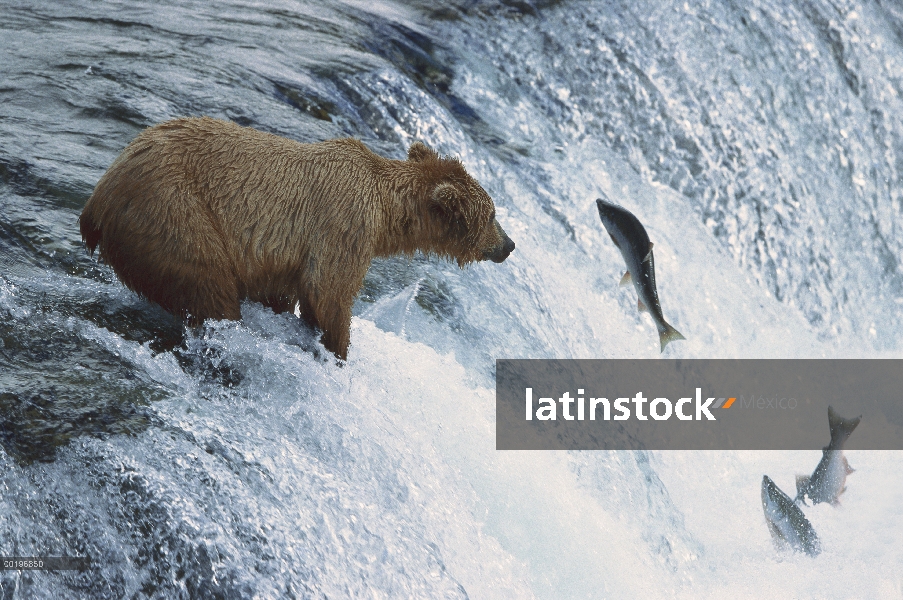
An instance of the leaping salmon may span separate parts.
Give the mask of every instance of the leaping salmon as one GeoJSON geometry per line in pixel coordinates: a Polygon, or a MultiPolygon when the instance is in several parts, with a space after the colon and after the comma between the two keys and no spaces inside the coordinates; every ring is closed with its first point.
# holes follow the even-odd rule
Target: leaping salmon
{"type": "Polygon", "coordinates": [[[839,503],[838,499],[845,489],[845,482],[847,475],[854,472],[843,453],[843,447],[854,429],[858,426],[862,416],[851,419],[843,419],[829,405],[828,412],[831,439],[830,444],[823,449],[823,456],[811,476],[798,475],[796,479],[797,495],[795,501],[805,503],[805,498],[809,498],[813,504],[828,502],[835,506],[839,503]]]}
{"type": "Polygon", "coordinates": [[[653,253],[653,246],[644,227],[637,217],[623,207],[597,198],[596,202],[601,220],[614,244],[619,250],[626,263],[627,271],[620,282],[623,287],[632,281],[638,296],[638,310],[643,311],[648,310],[654,321],[659,334],[662,353],[669,342],[687,339],[673,327],[665,321],[659,302],[655,280],[653,253]]]}
{"type": "Polygon", "coordinates": [[[815,556],[819,554],[821,550],[819,538],[799,507],[766,475],[762,479],[761,496],[763,509],[766,521],[776,547],[780,549],[789,549],[815,556]]]}

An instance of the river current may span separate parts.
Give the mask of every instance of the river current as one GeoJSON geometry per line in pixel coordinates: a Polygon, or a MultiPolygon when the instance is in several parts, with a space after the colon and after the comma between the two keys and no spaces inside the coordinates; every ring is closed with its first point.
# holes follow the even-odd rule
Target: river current
{"type": "Polygon", "coordinates": [[[764,473],[789,492],[796,473],[812,472],[821,452],[496,452],[493,372],[497,358],[900,358],[903,346],[903,7],[890,0],[615,1],[379,2],[340,1],[0,2],[0,556],[91,556],[88,572],[0,571],[0,598],[899,598],[903,597],[903,475],[900,452],[847,452],[854,469],[839,508],[820,504],[806,511],[824,546],[818,558],[776,552],[764,521],[758,490],[764,473]],[[246,303],[242,322],[211,322],[194,331],[131,292],[84,250],[76,220],[99,177],[139,130],[186,114],[222,118],[304,142],[352,136],[383,155],[401,159],[415,140],[460,159],[496,202],[498,220],[518,246],[508,261],[467,266],[422,255],[376,260],[355,305],[349,359],[343,367],[314,358],[311,333],[294,318],[246,303]],[[637,313],[635,293],[618,287],[624,263],[601,226],[594,200],[603,195],[638,214],[654,242],[658,288],[664,314],[686,337],[662,353],[649,315],[637,313]]]}

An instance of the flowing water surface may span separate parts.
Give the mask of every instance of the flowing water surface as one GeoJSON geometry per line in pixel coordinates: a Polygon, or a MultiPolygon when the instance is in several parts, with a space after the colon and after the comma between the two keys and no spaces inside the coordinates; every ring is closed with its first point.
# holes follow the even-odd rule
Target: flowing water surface
{"type": "Polygon", "coordinates": [[[903,7],[891,0],[860,3],[839,0],[380,2],[298,0],[194,2],[0,2],[0,555],[90,555],[88,572],[0,571],[1,598],[701,598],[903,598],[903,475],[900,452],[848,452],[855,469],[840,507],[819,505],[806,511],[824,546],[819,557],[776,553],[763,518],[758,486],[766,472],[786,491],[818,462],[820,452],[497,452],[494,448],[494,361],[498,358],[659,358],[658,338],[650,317],[637,313],[634,292],[617,288],[624,262],[602,229],[593,200],[603,195],[638,214],[655,244],[659,291],[665,315],[688,339],[668,346],[664,358],[901,357],[903,307],[903,7]],[[354,310],[349,360],[342,368],[314,357],[313,334],[291,317],[248,303],[241,322],[212,322],[196,332],[124,288],[109,269],[85,253],[76,220],[97,181],[123,147],[144,127],[184,115],[209,115],[306,142],[352,135],[383,155],[401,159],[416,139],[458,158],[494,198],[500,222],[518,246],[506,263],[468,266],[424,256],[374,261],[354,310]]]}

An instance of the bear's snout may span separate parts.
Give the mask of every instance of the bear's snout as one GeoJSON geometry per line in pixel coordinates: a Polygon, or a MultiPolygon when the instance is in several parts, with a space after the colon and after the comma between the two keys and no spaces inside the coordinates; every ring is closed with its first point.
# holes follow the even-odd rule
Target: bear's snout
{"type": "Polygon", "coordinates": [[[515,244],[507,235],[504,230],[497,221],[494,221],[494,225],[501,239],[501,243],[493,248],[485,251],[483,258],[485,260],[491,260],[497,263],[503,262],[515,248],[515,244]]]}

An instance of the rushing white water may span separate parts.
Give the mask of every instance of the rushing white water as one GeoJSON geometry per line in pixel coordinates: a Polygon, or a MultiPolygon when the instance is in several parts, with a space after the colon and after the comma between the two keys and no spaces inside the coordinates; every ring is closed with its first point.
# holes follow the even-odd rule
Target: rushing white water
{"type": "Polygon", "coordinates": [[[763,473],[789,493],[796,473],[812,472],[820,452],[496,452],[493,361],[498,358],[659,358],[658,338],[651,318],[636,311],[635,293],[617,287],[624,263],[600,224],[593,200],[603,194],[639,215],[654,242],[659,295],[666,318],[688,338],[667,347],[665,358],[900,357],[903,313],[901,174],[903,170],[903,10],[890,2],[522,2],[434,4],[286,1],[259,4],[228,3],[0,5],[0,247],[0,555],[91,555],[88,573],[0,572],[2,597],[191,598],[311,597],[522,598],[728,597],[903,598],[903,477],[897,452],[848,452],[853,468],[840,508],[821,504],[806,511],[824,546],[817,558],[774,550],[758,498],[763,473]],[[82,250],[76,219],[99,176],[141,127],[184,114],[208,114],[306,141],[351,134],[385,155],[400,157],[414,139],[458,157],[495,200],[499,220],[518,246],[507,262],[467,267],[423,256],[375,261],[356,306],[347,365],[315,359],[313,335],[291,317],[247,303],[241,322],[211,323],[194,333],[130,292],[82,250]]]}

